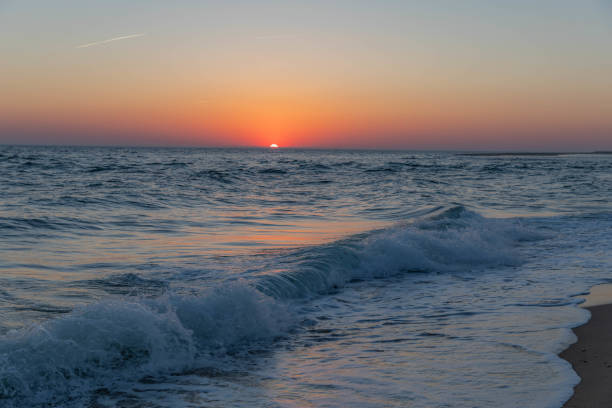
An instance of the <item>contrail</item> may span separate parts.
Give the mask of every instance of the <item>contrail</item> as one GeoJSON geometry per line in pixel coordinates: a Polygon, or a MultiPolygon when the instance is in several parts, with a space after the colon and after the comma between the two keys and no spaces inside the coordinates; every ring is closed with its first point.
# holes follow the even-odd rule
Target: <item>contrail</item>
{"type": "Polygon", "coordinates": [[[145,33],[137,33],[139,34],[134,34],[123,36],[116,37],[100,41],[94,42],[89,43],[76,46],[76,48],[85,48],[93,46],[100,45],[112,42],[131,38],[140,37],[145,35],[145,33]]]}

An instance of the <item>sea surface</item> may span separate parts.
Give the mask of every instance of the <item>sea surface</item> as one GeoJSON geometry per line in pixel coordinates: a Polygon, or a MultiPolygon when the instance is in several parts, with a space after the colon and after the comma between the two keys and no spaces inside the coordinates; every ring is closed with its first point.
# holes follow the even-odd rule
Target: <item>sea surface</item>
{"type": "Polygon", "coordinates": [[[612,280],[612,154],[470,156],[451,152],[321,151],[316,150],[29,147],[0,146],[0,407],[416,407],[560,408],[579,379],[558,353],[575,340],[570,328],[587,321],[589,312],[577,306],[592,285],[612,280]]]}

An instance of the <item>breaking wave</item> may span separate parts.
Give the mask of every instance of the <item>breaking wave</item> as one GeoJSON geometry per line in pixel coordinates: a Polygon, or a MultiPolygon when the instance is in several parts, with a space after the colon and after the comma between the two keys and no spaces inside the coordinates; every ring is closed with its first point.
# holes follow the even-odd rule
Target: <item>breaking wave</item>
{"type": "Polygon", "coordinates": [[[279,336],[285,336],[298,326],[301,319],[298,305],[305,299],[337,291],[351,282],[380,278],[411,272],[437,272],[448,273],[501,266],[516,266],[522,262],[516,247],[520,241],[540,239],[542,235],[526,228],[517,220],[486,218],[461,206],[438,209],[421,218],[383,230],[368,232],[326,245],[304,248],[277,257],[274,261],[280,268],[237,281],[225,283],[198,296],[179,296],[170,290],[156,298],[117,297],[79,308],[68,314],[25,329],[14,331],[0,338],[0,401],[14,407],[29,402],[70,401],[111,382],[159,373],[180,372],[197,367],[214,365],[215,360],[227,355],[238,355],[263,345],[269,348],[279,336]]]}
{"type": "Polygon", "coordinates": [[[268,274],[260,278],[256,285],[260,291],[277,299],[289,299],[324,293],[338,289],[352,281],[382,278],[408,272],[457,272],[478,268],[500,266],[518,266],[522,261],[516,249],[517,242],[541,239],[544,235],[526,228],[517,220],[486,218],[459,205],[448,209],[438,209],[419,219],[384,230],[371,232],[327,245],[295,251],[284,263],[290,265],[282,271],[268,274]]]}

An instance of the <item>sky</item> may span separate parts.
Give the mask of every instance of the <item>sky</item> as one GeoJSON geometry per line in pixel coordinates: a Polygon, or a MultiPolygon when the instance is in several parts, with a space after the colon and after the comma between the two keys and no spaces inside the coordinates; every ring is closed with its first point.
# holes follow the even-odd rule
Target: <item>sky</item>
{"type": "Polygon", "coordinates": [[[267,146],[273,142],[283,147],[475,150],[575,151],[612,150],[612,0],[430,0],[271,1],[105,0],[0,0],[0,144],[152,145],[159,146],[267,146]]]}

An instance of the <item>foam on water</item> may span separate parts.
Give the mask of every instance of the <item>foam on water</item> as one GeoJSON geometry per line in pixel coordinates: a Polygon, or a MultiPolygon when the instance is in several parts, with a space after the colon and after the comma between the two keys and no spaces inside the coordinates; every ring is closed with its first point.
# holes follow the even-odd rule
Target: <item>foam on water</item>
{"type": "Polygon", "coordinates": [[[94,387],[108,386],[111,382],[158,373],[182,371],[208,363],[217,356],[251,347],[261,341],[267,341],[286,332],[290,322],[282,306],[244,284],[229,284],[218,288],[201,297],[168,296],[156,299],[124,300],[108,300],[83,307],[66,316],[24,329],[12,332],[0,339],[0,400],[7,399],[19,405],[27,401],[59,402],[82,396],[94,387]]]}
{"type": "Polygon", "coordinates": [[[542,239],[544,235],[522,227],[518,221],[485,218],[460,206],[438,211],[414,222],[340,241],[320,247],[305,249],[292,254],[291,269],[266,275],[256,283],[259,290],[276,298],[292,298],[324,293],[340,288],[352,281],[386,277],[407,272],[425,272],[429,271],[446,272],[460,271],[472,268],[520,264],[520,256],[515,249],[515,244],[520,241],[542,239]]]}
{"type": "MultiPolygon", "coordinates": [[[[515,220],[487,219],[462,207],[456,207],[446,210],[438,210],[413,222],[361,235],[326,245],[293,251],[282,256],[291,268],[281,272],[260,274],[252,281],[242,280],[223,284],[198,296],[182,296],[169,294],[156,298],[106,300],[82,307],[69,314],[26,329],[15,331],[0,339],[0,399],[44,401],[62,401],[80,396],[96,387],[108,386],[108,382],[165,372],[178,372],[213,363],[216,356],[247,351],[261,342],[268,343],[278,336],[286,335],[305,316],[296,316],[296,308],[291,306],[290,299],[318,296],[337,291],[352,281],[361,281],[415,272],[441,272],[450,273],[502,265],[517,265],[522,261],[515,247],[519,241],[541,239],[543,234],[533,232],[515,220]]],[[[133,274],[128,281],[139,281],[133,274]]]]}

